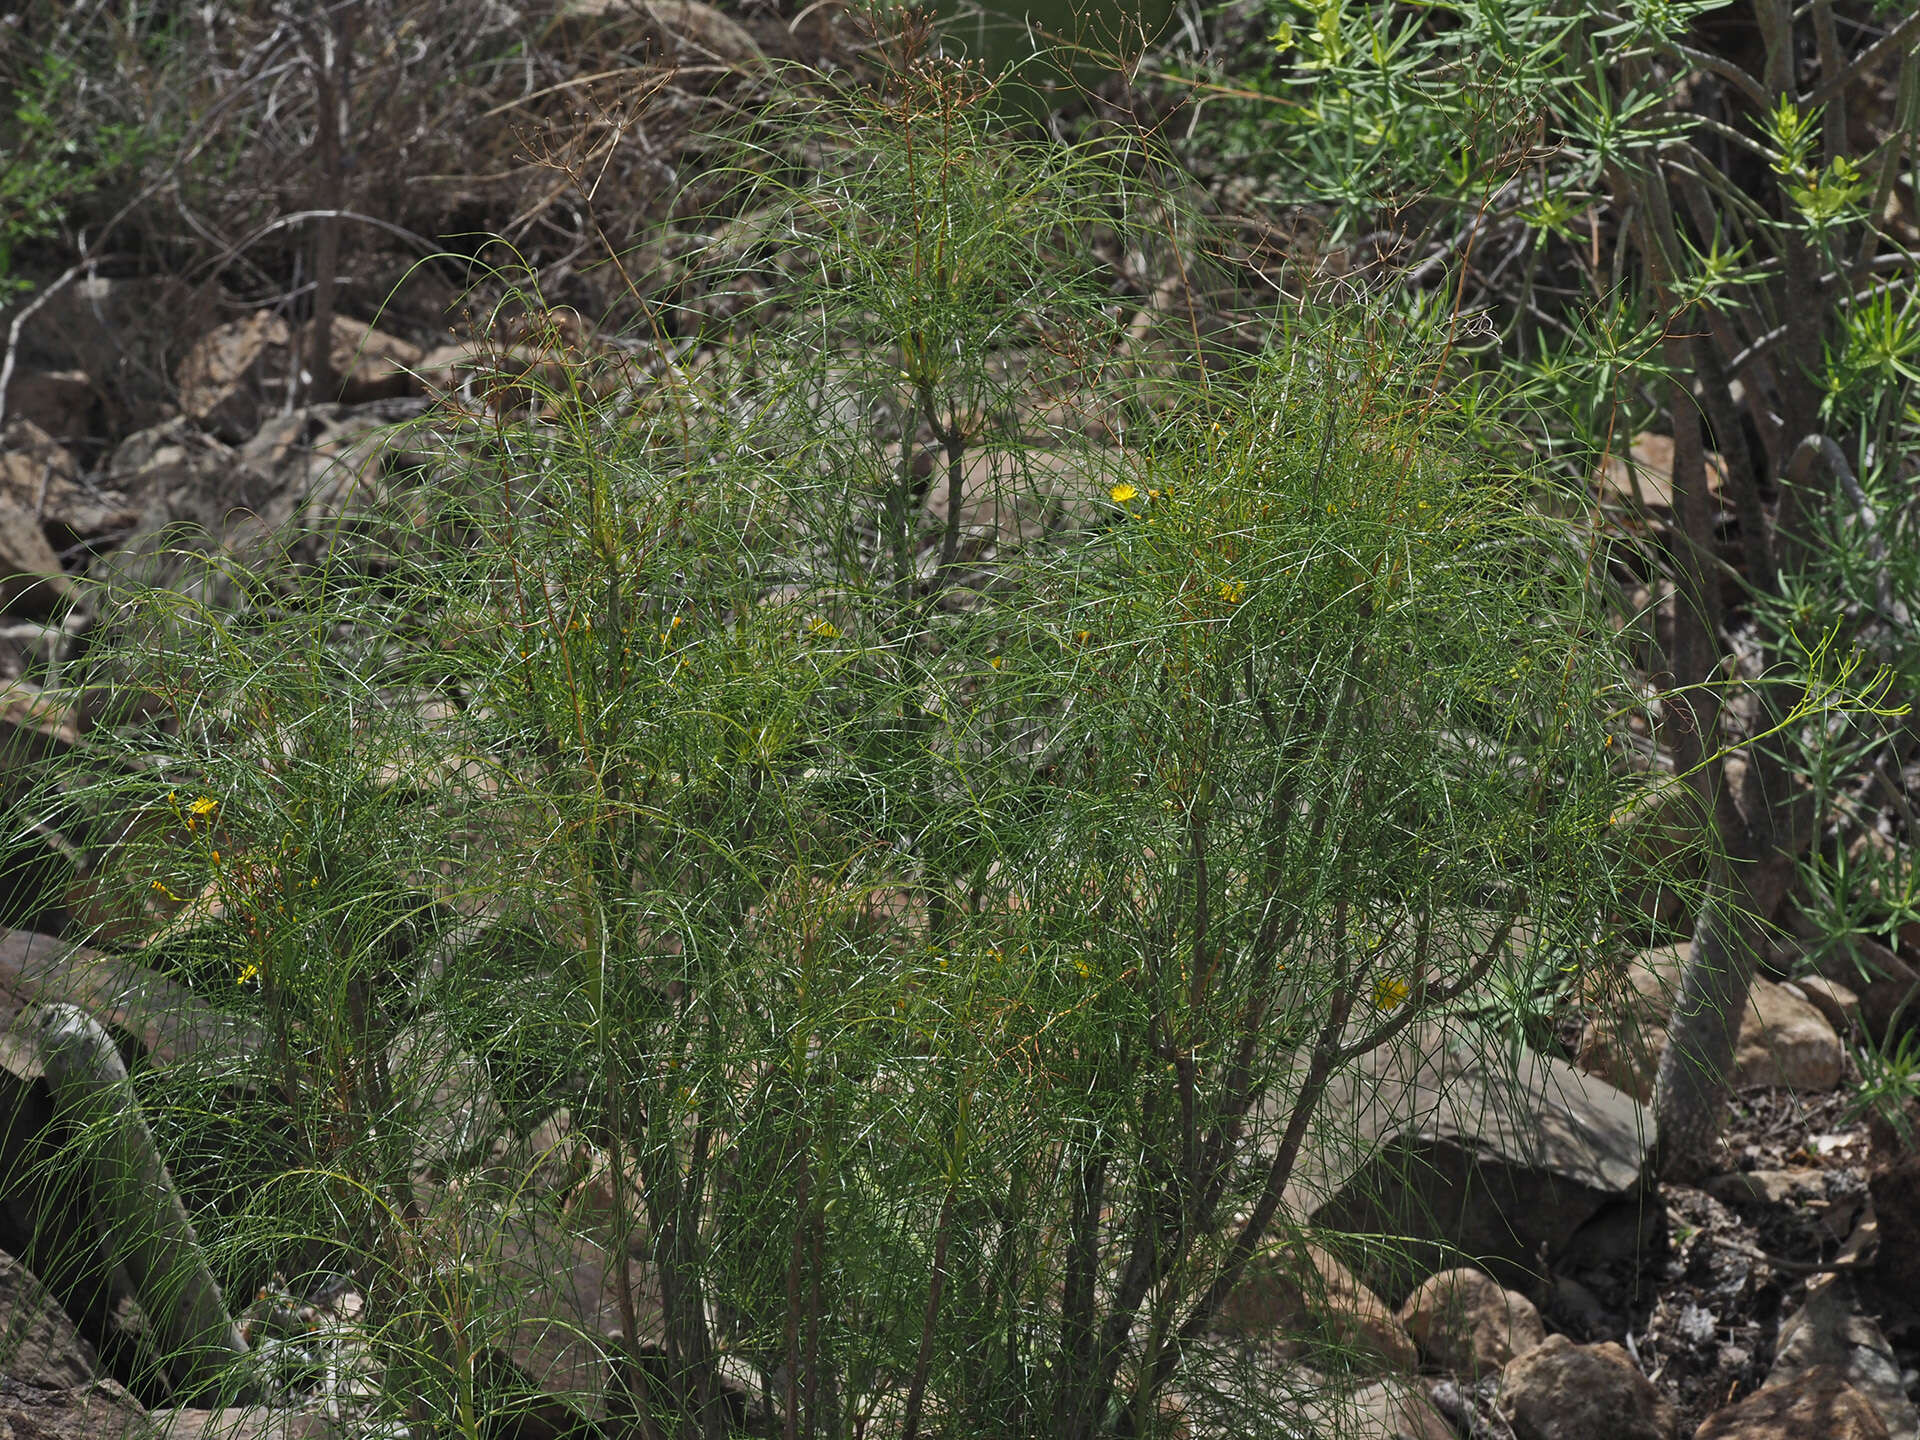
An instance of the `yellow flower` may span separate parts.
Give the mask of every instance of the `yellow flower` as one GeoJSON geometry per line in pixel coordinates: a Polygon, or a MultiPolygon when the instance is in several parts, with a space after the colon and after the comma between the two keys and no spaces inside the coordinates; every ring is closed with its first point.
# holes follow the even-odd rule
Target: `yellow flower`
{"type": "Polygon", "coordinates": [[[1123,482],[1111,487],[1109,493],[1112,500],[1123,504],[1137,498],[1140,492],[1135,486],[1129,483],[1123,482]]]}
{"type": "Polygon", "coordinates": [[[1074,964],[1076,969],[1081,978],[1090,978],[1092,973],[1092,966],[1085,959],[1075,959],[1074,964]]]}
{"type": "Polygon", "coordinates": [[[1226,603],[1232,605],[1238,604],[1245,598],[1246,588],[1243,583],[1232,581],[1221,582],[1217,589],[1220,598],[1226,603]]]}
{"type": "Polygon", "coordinates": [[[1377,1010],[1384,1012],[1393,1010],[1406,1000],[1410,992],[1407,982],[1399,977],[1384,976],[1375,981],[1371,1002],[1377,1010]]]}
{"type": "Polygon", "coordinates": [[[836,639],[840,637],[841,632],[829,621],[823,618],[816,618],[809,624],[809,629],[812,634],[827,639],[836,639]]]}
{"type": "Polygon", "coordinates": [[[258,978],[260,971],[257,964],[249,962],[241,967],[236,983],[244,985],[258,978]]]}
{"type": "Polygon", "coordinates": [[[196,828],[199,821],[208,820],[217,812],[219,802],[212,797],[200,796],[190,803],[186,809],[188,829],[196,828]]]}

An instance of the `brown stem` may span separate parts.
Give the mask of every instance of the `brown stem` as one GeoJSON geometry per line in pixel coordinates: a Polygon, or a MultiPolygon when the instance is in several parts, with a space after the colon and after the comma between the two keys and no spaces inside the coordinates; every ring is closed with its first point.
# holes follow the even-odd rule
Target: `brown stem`
{"type": "Polygon", "coordinates": [[[809,1188],[810,1178],[809,1153],[804,1140],[800,1153],[795,1199],[795,1223],[791,1242],[786,1289],[785,1351],[787,1372],[785,1388],[784,1440],[798,1440],[800,1417],[800,1322],[799,1315],[801,1278],[804,1267],[805,1242],[809,1225],[809,1188]]]}
{"type": "Polygon", "coordinates": [[[931,1356],[933,1337],[946,1279],[946,1265],[957,1185],[950,1183],[942,1202],[936,1229],[932,1276],[926,1303],[914,1374],[908,1394],[903,1427],[903,1440],[917,1440],[931,1356]]]}

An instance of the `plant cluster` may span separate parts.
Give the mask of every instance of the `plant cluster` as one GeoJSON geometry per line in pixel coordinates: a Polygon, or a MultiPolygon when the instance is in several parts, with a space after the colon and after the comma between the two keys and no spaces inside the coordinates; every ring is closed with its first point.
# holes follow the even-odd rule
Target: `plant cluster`
{"type": "MultiPolygon", "coordinates": [[[[1475,412],[1526,434],[1528,451],[1580,483],[1620,465],[1646,430],[1670,442],[1672,461],[1651,504],[1599,506],[1595,519],[1623,540],[1612,556],[1625,615],[1670,601],[1644,662],[1657,757],[1696,790],[1694,828],[1710,838],[1709,887],[1692,914],[1696,954],[1661,1089],[1661,1129],[1676,1171],[1709,1166],[1732,1037],[1754,965],[1786,927],[1816,965],[1863,934],[1889,936],[1912,914],[1910,802],[1916,742],[1910,706],[1920,687],[1910,621],[1920,593],[1912,453],[1920,417],[1920,327],[1914,307],[1914,137],[1920,133],[1920,19],[1901,6],[1765,0],[1594,6],[1547,1],[1413,5],[1287,0],[1260,8],[1271,29],[1262,103],[1214,102],[1201,138],[1229,155],[1260,155],[1277,191],[1316,204],[1361,284],[1408,307],[1444,307],[1461,357],[1477,369],[1475,412]],[[1853,654],[1875,699],[1808,723],[1816,657],[1853,654]]],[[[1862,956],[1864,978],[1889,981],[1862,956]]]]}
{"type": "Polygon", "coordinates": [[[1370,303],[1293,302],[1226,347],[1150,341],[1110,301],[1103,251],[1159,256],[1170,274],[1202,252],[1139,150],[1028,139],[994,115],[977,74],[921,59],[870,89],[794,105],[806,170],[749,151],[738,171],[737,338],[697,372],[667,364],[615,406],[577,356],[536,406],[441,418],[441,462],[320,552],[193,561],[219,582],[100,591],[101,635],[70,681],[98,719],[79,758],[49,778],[38,818],[97,847],[116,938],[249,1028],[243,1052],[135,1079],[229,1294],[281,1273],[297,1295],[337,1273],[362,1292],[369,1420],[467,1436],[565,1386],[580,1410],[654,1435],[715,1436],[753,1422],[789,1436],[1142,1436],[1177,1432],[1204,1399],[1234,1434],[1281,1432],[1290,1374],[1239,1368],[1212,1323],[1253,1257],[1301,1237],[1288,1181],[1351,1120],[1322,1102],[1355,1063],[1422,1044],[1565,957],[1616,944],[1610,825],[1634,783],[1608,761],[1624,675],[1593,584],[1603,557],[1461,440],[1445,341],[1370,303]],[[562,1108],[597,1156],[608,1200],[591,1226],[542,1190],[543,1153],[488,1142],[488,1110],[519,1137],[562,1108]],[[584,1263],[606,1274],[612,1322],[541,1308],[584,1263]]]}

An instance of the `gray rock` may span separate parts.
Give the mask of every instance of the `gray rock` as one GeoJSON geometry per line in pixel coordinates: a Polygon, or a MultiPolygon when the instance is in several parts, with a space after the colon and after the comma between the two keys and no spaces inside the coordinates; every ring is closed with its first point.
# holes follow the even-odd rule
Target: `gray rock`
{"type": "Polygon", "coordinates": [[[1774,1363],[1762,1390],[1792,1383],[1819,1367],[1828,1367],[1870,1403],[1893,1440],[1916,1440],[1920,1435],[1920,1414],[1908,1398],[1899,1363],[1875,1320],[1859,1313],[1851,1286],[1844,1276],[1825,1275],[1808,1282],[1804,1304],[1779,1326],[1774,1363]]]}
{"type": "Polygon", "coordinates": [[[1499,1411],[1512,1427],[1517,1440],[1672,1440],[1676,1417],[1622,1347],[1616,1344],[1577,1345],[1557,1334],[1509,1363],[1503,1372],[1499,1411]]]}
{"type": "Polygon", "coordinates": [[[69,1389],[89,1384],[97,1375],[96,1356],[61,1308],[34,1274],[6,1253],[0,1251],[0,1374],[28,1385],[51,1390],[69,1389]]]}
{"type": "Polygon", "coordinates": [[[77,1387],[50,1389],[0,1376],[0,1440],[147,1440],[154,1433],[145,1410],[118,1382],[102,1378],[77,1387]]]}
{"type": "Polygon", "coordinates": [[[1393,1044],[1362,1058],[1332,1083],[1284,1198],[1290,1213],[1336,1232],[1408,1236],[1401,1269],[1382,1262],[1362,1268],[1362,1278],[1389,1301],[1402,1303],[1417,1279],[1457,1265],[1460,1254],[1471,1255],[1505,1286],[1525,1290],[1538,1280],[1538,1260],[1559,1261],[1579,1245],[1590,1250],[1582,1232],[1622,1213],[1633,1219],[1614,1243],[1633,1246],[1641,1225],[1657,1220],[1659,1206],[1641,1201],[1655,1138],[1652,1116],[1628,1095],[1559,1061],[1524,1051],[1513,1057],[1506,1045],[1470,1024],[1433,1022],[1411,1028],[1393,1044]]]}

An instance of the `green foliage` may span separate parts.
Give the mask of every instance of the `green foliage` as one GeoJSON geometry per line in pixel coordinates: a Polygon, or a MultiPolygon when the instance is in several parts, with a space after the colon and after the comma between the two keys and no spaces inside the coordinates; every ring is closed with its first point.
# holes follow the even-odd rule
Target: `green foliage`
{"type": "Polygon", "coordinates": [[[1865,801],[1891,803],[1912,846],[1902,768],[1910,756],[1904,712],[1920,693],[1920,653],[1910,644],[1920,568],[1911,458],[1920,414],[1912,257],[1899,238],[1894,196],[1912,179],[1911,133],[1920,109],[1920,33],[1909,14],[1884,13],[1898,33],[1861,65],[1875,31],[1841,42],[1836,8],[1825,0],[1635,4],[1616,11],[1557,0],[1362,5],[1336,0],[1273,0],[1274,50],[1260,86],[1271,100],[1245,103],[1200,133],[1199,148],[1264,165],[1277,198],[1317,201],[1370,288],[1411,306],[1438,292],[1452,309],[1459,363],[1481,369],[1485,413],[1528,437],[1530,451],[1581,485],[1641,431],[1696,435],[1723,455],[1728,478],[1716,499],[1704,473],[1676,477],[1669,514],[1619,516],[1630,538],[1613,556],[1616,579],[1673,582],[1680,612],[1667,653],[1646,657],[1648,673],[1674,675],[1666,749],[1717,791],[1720,750],[1769,746],[1782,771],[1740,826],[1716,822],[1717,844],[1769,834],[1801,861],[1798,905],[1817,925],[1816,955],[1848,949],[1852,934],[1888,931],[1911,886],[1863,886],[1845,854],[1865,801]],[[1877,693],[1812,722],[1800,702],[1821,688],[1814,656],[1877,675],[1877,693]],[[1797,794],[1812,797],[1813,844],[1795,838],[1797,794]],[[1714,531],[1720,506],[1739,530],[1738,552],[1714,531]],[[1719,735],[1690,734],[1702,718],[1719,735]]]}
{"type": "Polygon", "coordinates": [[[620,1380],[579,1403],[688,1435],[728,1429],[722,1360],[750,1364],[790,1435],[1151,1436],[1176,1423],[1161,1401],[1216,1389],[1236,1434],[1279,1433],[1293,1400],[1235,1376],[1211,1322],[1251,1254],[1302,1222],[1279,1203],[1302,1147],[1333,1142],[1344,1120],[1319,1104],[1335,1075],[1379,1048],[1420,1044],[1491,983],[1531,992],[1516,933],[1550,954],[1609,941],[1608,824],[1631,788],[1607,762],[1605,720],[1626,698],[1581,544],[1456,438],[1440,388],[1446,341],[1368,304],[1294,306],[1260,322],[1251,354],[1141,345],[1108,313],[1100,245],[1185,255],[1194,223],[1134,178],[1151,156],[1019,138],[993,119],[967,75],[928,65],[790,120],[820,158],[802,177],[767,150],[744,154],[735,337],[697,374],[666,366],[617,413],[580,361],[526,413],[495,407],[453,425],[434,473],[312,547],[204,562],[174,588],[99,593],[105,628],[77,680],[103,723],[45,794],[59,823],[132,815],[101,873],[129,938],[193,957],[174,968],[258,1039],[215,1073],[149,1076],[155,1121],[231,1288],[350,1272],[363,1288],[374,1413],[467,1436],[516,1402],[499,1366],[577,1264],[613,1267],[617,1341],[578,1320],[620,1380]],[[595,1233],[536,1183],[543,1156],[464,1139],[484,1088],[523,1125],[564,1106],[611,1176],[635,1173],[595,1233]]]}
{"type": "Polygon", "coordinates": [[[67,222],[72,205],[128,172],[153,147],[153,138],[131,124],[105,124],[76,133],[71,105],[72,93],[83,81],[78,64],[70,58],[47,52],[32,60],[20,75],[0,74],[0,99],[10,110],[0,121],[0,227],[0,297],[23,288],[29,283],[15,273],[14,253],[23,245],[58,234],[67,222]]]}
{"type": "Polygon", "coordinates": [[[1853,1118],[1870,1118],[1887,1127],[1902,1148],[1911,1148],[1914,1142],[1914,1102],[1920,1099],[1920,1032],[1908,1030],[1880,1045],[1868,1044],[1855,1047],[1854,1056],[1860,1078],[1848,1111],[1853,1118]]]}

